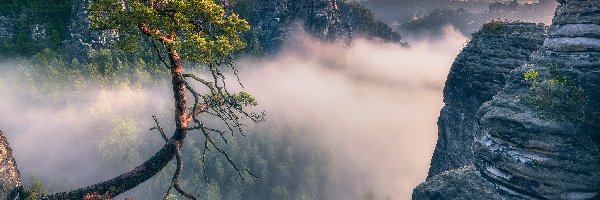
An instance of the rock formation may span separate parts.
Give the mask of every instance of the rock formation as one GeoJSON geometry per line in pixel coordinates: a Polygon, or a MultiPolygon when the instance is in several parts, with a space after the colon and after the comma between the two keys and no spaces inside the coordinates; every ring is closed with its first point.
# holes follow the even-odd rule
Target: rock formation
{"type": "Polygon", "coordinates": [[[20,179],[20,175],[15,161],[12,155],[12,151],[6,138],[0,130],[0,199],[14,199],[18,196],[17,191],[21,184],[20,179]]]}
{"type": "Polygon", "coordinates": [[[384,23],[376,20],[370,12],[359,4],[335,0],[255,0],[254,5],[255,5],[256,15],[251,22],[251,26],[255,29],[258,34],[258,38],[265,53],[270,54],[278,51],[284,44],[286,39],[293,33],[298,31],[298,27],[293,24],[300,24],[303,29],[309,34],[321,40],[328,41],[342,40],[348,42],[356,35],[374,38],[379,38],[386,41],[396,42],[400,42],[401,37],[384,23]]]}
{"type": "Polygon", "coordinates": [[[8,16],[6,16],[0,15],[0,41],[3,40],[7,40],[12,38],[13,36],[13,25],[12,21],[14,21],[8,16]]]}
{"type": "MultiPolygon", "coordinates": [[[[557,10],[543,47],[537,52],[533,54],[531,62],[511,72],[506,84],[502,90],[480,108],[477,115],[479,122],[475,124],[476,132],[473,146],[475,158],[474,166],[445,172],[433,177],[416,188],[413,193],[413,199],[430,199],[435,198],[450,199],[457,198],[457,193],[489,189],[489,184],[473,185],[468,183],[484,180],[494,186],[492,193],[500,195],[497,199],[600,199],[600,160],[599,141],[600,83],[600,23],[600,3],[596,0],[560,0],[560,5],[557,10]],[[433,186],[446,184],[446,188],[433,186]]],[[[482,193],[481,199],[489,197],[488,193],[482,193]]]]}
{"type": "Polygon", "coordinates": [[[445,105],[440,114],[438,121],[438,139],[429,170],[428,178],[446,171],[473,164],[473,154],[472,145],[476,130],[476,114],[479,107],[485,102],[491,100],[493,96],[501,90],[505,83],[510,71],[526,63],[532,53],[540,48],[545,38],[545,29],[543,25],[524,23],[515,23],[494,22],[503,27],[496,30],[488,30],[484,29],[475,34],[469,43],[456,58],[449,73],[444,90],[444,101],[445,105]]]}
{"type": "Polygon", "coordinates": [[[86,60],[88,51],[94,49],[108,48],[111,40],[115,39],[117,37],[114,32],[106,31],[94,31],[89,29],[88,11],[90,4],[89,0],[80,0],[78,1],[74,1],[73,6],[73,10],[64,43],[69,49],[73,55],[72,56],[80,60],[86,60]]]}
{"type": "MultiPolygon", "coordinates": [[[[253,30],[257,35],[260,47],[266,54],[277,52],[282,46],[291,32],[297,31],[292,24],[297,22],[302,24],[306,32],[322,40],[332,41],[340,39],[345,40],[350,40],[356,31],[357,35],[380,38],[387,41],[400,42],[400,35],[394,32],[385,24],[374,19],[370,12],[360,15],[352,11],[362,8],[359,4],[350,4],[333,0],[304,0],[300,1],[284,0],[248,0],[254,7],[254,16],[248,16],[253,30]],[[373,24],[377,27],[364,26],[362,24],[373,24]],[[352,24],[358,24],[353,30],[352,24]]],[[[102,32],[89,30],[89,23],[87,19],[87,10],[89,6],[89,0],[79,0],[74,3],[73,11],[65,42],[76,58],[85,59],[89,50],[109,47],[110,41],[117,37],[115,33],[106,31],[102,32]]]]}
{"type": "Polygon", "coordinates": [[[477,160],[476,165],[485,177],[506,191],[528,197],[555,199],[589,199],[598,195],[600,191],[600,153],[597,139],[600,131],[595,122],[600,106],[600,62],[599,58],[600,48],[600,2],[593,0],[571,0],[561,2],[543,48],[535,54],[533,63],[513,72],[511,80],[502,92],[495,96],[493,101],[486,103],[480,110],[479,116],[481,121],[482,133],[475,143],[477,160]],[[535,78],[524,78],[524,73],[537,73],[535,78]]]}

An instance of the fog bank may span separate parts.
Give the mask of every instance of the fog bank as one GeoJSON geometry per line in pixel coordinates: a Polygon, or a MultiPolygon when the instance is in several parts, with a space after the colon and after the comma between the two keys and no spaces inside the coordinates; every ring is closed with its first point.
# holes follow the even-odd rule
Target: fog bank
{"type": "MultiPolygon", "coordinates": [[[[300,127],[304,130],[310,130],[304,137],[306,141],[323,145],[333,153],[336,173],[343,184],[341,191],[351,196],[366,193],[370,188],[382,198],[409,199],[413,187],[425,179],[437,136],[437,118],[442,105],[442,90],[450,65],[467,40],[454,30],[447,30],[443,38],[435,41],[422,41],[411,43],[411,49],[402,48],[400,45],[360,39],[355,40],[350,48],[335,44],[322,43],[300,33],[290,41],[288,48],[277,55],[267,58],[244,58],[239,61],[240,77],[246,89],[257,97],[260,109],[266,111],[268,121],[300,127]]],[[[161,139],[147,130],[153,126],[152,115],[156,114],[163,120],[172,120],[169,114],[172,108],[169,87],[160,86],[137,89],[118,87],[107,89],[90,89],[87,95],[61,100],[59,104],[48,101],[32,100],[27,87],[19,83],[24,77],[10,69],[12,64],[1,64],[0,85],[0,127],[7,135],[24,181],[33,174],[39,177],[46,183],[59,182],[80,186],[95,183],[121,173],[126,169],[101,170],[102,163],[101,144],[114,130],[118,121],[124,118],[132,122],[138,132],[130,138],[144,140],[148,150],[140,159],[145,160],[160,147],[161,139]]]]}
{"type": "Polygon", "coordinates": [[[268,119],[313,130],[305,136],[309,141],[322,142],[334,152],[335,162],[340,167],[339,176],[346,180],[344,187],[347,193],[365,193],[372,187],[375,193],[398,199],[409,199],[413,188],[425,179],[437,137],[437,118],[442,105],[442,91],[447,74],[453,60],[467,40],[454,30],[447,30],[442,40],[413,42],[410,49],[403,48],[397,45],[357,39],[349,50],[338,45],[324,44],[306,37],[298,36],[294,41],[291,48],[274,58],[265,60],[244,60],[239,64],[244,67],[241,76],[247,89],[257,96],[260,106],[268,111],[268,119]]]}

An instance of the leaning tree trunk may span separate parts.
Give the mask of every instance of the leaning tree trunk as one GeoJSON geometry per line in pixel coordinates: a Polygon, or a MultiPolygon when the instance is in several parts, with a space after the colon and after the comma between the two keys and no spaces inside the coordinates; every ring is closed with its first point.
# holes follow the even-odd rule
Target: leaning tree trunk
{"type": "Polygon", "coordinates": [[[12,151],[6,138],[0,130],[0,199],[16,199],[17,195],[17,191],[21,184],[20,179],[20,175],[15,161],[12,155],[12,151]]]}
{"type": "MultiPolygon", "coordinates": [[[[174,134],[160,150],[149,159],[132,170],[107,181],[86,187],[45,196],[41,199],[81,199],[86,195],[107,197],[106,196],[114,197],[131,189],[144,182],[154,176],[159,172],[175,157],[176,153],[180,148],[187,134],[188,122],[186,111],[186,103],[184,79],[182,75],[182,62],[180,57],[175,49],[168,48],[168,55],[171,69],[173,94],[175,106],[175,114],[176,130],[174,134]]],[[[144,34],[150,35],[150,30],[147,29],[145,25],[138,26],[144,34]]],[[[161,38],[159,41],[164,43],[169,42],[167,38],[161,38]]]]}

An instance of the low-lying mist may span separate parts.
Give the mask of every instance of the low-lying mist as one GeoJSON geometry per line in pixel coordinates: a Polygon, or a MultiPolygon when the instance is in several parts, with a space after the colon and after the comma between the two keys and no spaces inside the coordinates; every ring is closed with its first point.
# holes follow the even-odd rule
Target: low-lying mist
{"type": "MultiPolygon", "coordinates": [[[[442,105],[442,90],[450,65],[467,40],[454,30],[447,30],[442,40],[413,42],[410,49],[394,44],[360,39],[356,39],[349,48],[341,45],[320,42],[302,34],[296,36],[288,42],[288,47],[277,55],[265,58],[244,58],[239,60],[240,77],[247,91],[255,95],[259,103],[259,108],[267,113],[267,124],[277,123],[300,128],[304,131],[301,138],[307,142],[323,146],[332,153],[336,177],[339,181],[342,194],[334,195],[355,198],[371,190],[376,194],[378,199],[409,199],[413,188],[425,179],[437,136],[437,118],[442,105]]],[[[169,87],[161,84],[152,87],[132,88],[126,86],[101,89],[91,89],[83,95],[57,101],[32,100],[29,88],[20,82],[27,77],[12,70],[13,64],[7,63],[1,65],[0,84],[0,129],[4,131],[10,143],[24,183],[33,175],[50,185],[54,182],[67,183],[71,187],[82,186],[98,182],[122,173],[125,169],[103,170],[102,144],[111,138],[107,136],[118,127],[117,122],[123,119],[133,122],[135,139],[145,140],[147,152],[139,159],[144,160],[161,147],[158,134],[147,130],[153,126],[152,115],[157,114],[162,121],[171,120],[172,102],[169,87]]],[[[66,189],[58,186],[55,190],[66,189]]]]}
{"type": "Polygon", "coordinates": [[[411,49],[406,49],[396,45],[356,39],[350,49],[334,45],[320,43],[306,37],[296,40],[295,48],[290,49],[271,59],[255,61],[243,61],[239,64],[246,67],[241,76],[250,91],[256,95],[262,107],[268,111],[269,119],[310,129],[305,138],[326,144],[334,153],[335,162],[341,167],[341,178],[346,179],[348,193],[368,191],[372,187],[375,193],[402,199],[409,199],[414,187],[425,179],[437,136],[437,118],[442,105],[442,90],[450,65],[466,40],[459,33],[449,30],[443,39],[434,43],[426,41],[411,44],[411,49]]]}

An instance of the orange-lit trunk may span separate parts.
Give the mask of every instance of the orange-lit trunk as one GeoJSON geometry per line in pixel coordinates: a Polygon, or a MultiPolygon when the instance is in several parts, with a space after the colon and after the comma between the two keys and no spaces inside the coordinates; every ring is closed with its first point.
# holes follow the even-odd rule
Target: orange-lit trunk
{"type": "Polygon", "coordinates": [[[176,132],[172,139],[179,141],[182,141],[186,136],[188,125],[186,110],[186,103],[185,88],[184,79],[182,73],[183,68],[181,59],[176,50],[169,48],[168,56],[170,61],[172,80],[172,87],[175,103],[175,112],[176,132]]]}
{"type": "MultiPolygon", "coordinates": [[[[87,195],[99,194],[114,197],[133,188],[151,178],[159,172],[174,158],[178,150],[177,146],[181,145],[186,137],[187,133],[188,125],[186,110],[186,100],[184,79],[182,75],[182,61],[176,50],[169,47],[169,43],[174,42],[173,38],[162,36],[157,40],[167,46],[167,54],[170,64],[172,79],[172,87],[174,95],[176,129],[173,135],[165,145],[155,154],[149,159],[134,169],[109,180],[93,185],[69,191],[62,192],[44,196],[40,199],[81,199],[87,195]]],[[[142,33],[149,37],[154,33],[161,33],[149,30],[146,25],[140,24],[138,27],[142,33]]]]}

